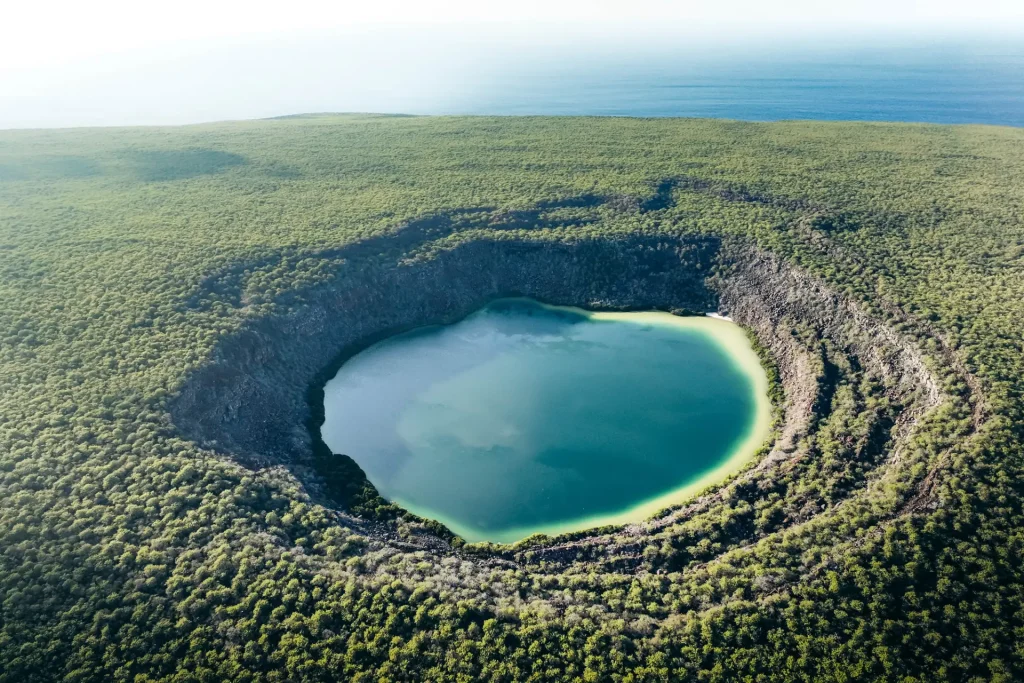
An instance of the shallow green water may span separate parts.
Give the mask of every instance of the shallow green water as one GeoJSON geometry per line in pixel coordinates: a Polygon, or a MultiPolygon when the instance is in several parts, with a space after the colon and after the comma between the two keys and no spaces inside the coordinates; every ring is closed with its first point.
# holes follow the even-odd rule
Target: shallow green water
{"type": "Polygon", "coordinates": [[[681,318],[662,313],[590,313],[577,309],[549,307],[524,298],[498,300],[456,324],[420,329],[388,339],[350,358],[325,388],[324,442],[335,452],[353,456],[383,496],[420,515],[439,520],[470,541],[512,542],[536,532],[555,533],[605,524],[638,521],[740,468],[767,437],[769,412],[764,373],[740,328],[727,321],[699,317],[681,318]]]}

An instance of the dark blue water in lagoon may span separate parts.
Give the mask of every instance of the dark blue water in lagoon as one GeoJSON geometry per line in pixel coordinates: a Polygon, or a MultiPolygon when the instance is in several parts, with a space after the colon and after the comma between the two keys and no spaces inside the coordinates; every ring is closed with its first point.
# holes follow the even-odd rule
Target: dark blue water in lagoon
{"type": "Polygon", "coordinates": [[[776,48],[706,55],[691,51],[654,51],[641,55],[596,55],[530,64],[495,72],[493,80],[456,94],[445,106],[433,108],[433,112],[488,114],[607,115],[654,117],[711,117],[760,121],[788,119],[891,121],[945,123],[978,123],[1024,126],[1024,39],[945,45],[843,49],[776,48]]]}

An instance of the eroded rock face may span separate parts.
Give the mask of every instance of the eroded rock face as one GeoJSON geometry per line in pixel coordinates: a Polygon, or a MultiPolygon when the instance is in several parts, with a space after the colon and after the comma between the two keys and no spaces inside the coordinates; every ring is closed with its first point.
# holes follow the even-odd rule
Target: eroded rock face
{"type": "MultiPolygon", "coordinates": [[[[344,265],[336,280],[307,294],[306,303],[283,315],[258,319],[219,345],[209,362],[189,377],[171,406],[171,420],[184,436],[250,467],[289,466],[316,489],[316,452],[325,448],[315,435],[322,407],[322,386],[336,371],[341,360],[367,344],[407,328],[457,321],[496,297],[522,295],[551,303],[597,309],[654,309],[694,313],[721,310],[751,331],[777,364],[785,398],[777,440],[754,470],[781,466],[829,408],[828,395],[836,382],[820,349],[821,342],[876,379],[900,413],[882,440],[894,451],[914,420],[939,401],[939,389],[915,345],[882,322],[873,319],[815,278],[753,248],[711,237],[678,239],[634,236],[564,243],[482,238],[415,260],[359,259],[344,265]]],[[[713,503],[720,490],[651,522],[629,528],[627,534],[647,533],[713,503]]]]}
{"type": "Polygon", "coordinates": [[[917,346],[883,322],[870,317],[853,302],[837,294],[818,279],[766,253],[747,247],[732,245],[721,259],[721,272],[713,285],[720,297],[720,308],[753,332],[760,343],[771,351],[786,392],[786,419],[775,451],[792,449],[796,438],[807,432],[812,418],[822,418],[821,381],[814,376],[823,371],[809,358],[813,351],[794,334],[797,327],[813,330],[818,339],[825,340],[878,379],[890,399],[901,404],[904,419],[915,419],[940,401],[940,391],[917,346]]]}
{"type": "Polygon", "coordinates": [[[311,302],[285,316],[259,320],[218,347],[210,363],[190,377],[172,408],[172,419],[187,437],[252,465],[304,462],[311,452],[309,389],[334,375],[340,358],[351,354],[351,349],[407,328],[457,321],[496,297],[515,295],[530,296],[549,303],[611,309],[654,308],[699,312],[716,309],[718,299],[705,283],[719,248],[715,239],[671,243],[661,240],[641,239],[628,241],[593,241],[574,244],[543,244],[504,240],[471,242],[431,258],[410,263],[363,263],[345,268],[334,283],[310,294],[311,302]]]}

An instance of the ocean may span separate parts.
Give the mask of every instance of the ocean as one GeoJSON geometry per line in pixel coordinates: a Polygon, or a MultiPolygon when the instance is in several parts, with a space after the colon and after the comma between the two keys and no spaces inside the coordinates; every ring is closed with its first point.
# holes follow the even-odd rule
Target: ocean
{"type": "Polygon", "coordinates": [[[919,122],[1024,126],[1024,39],[951,39],[889,36],[872,40],[796,42],[781,39],[749,45],[709,39],[700,44],[666,41],[647,44],[642,37],[626,36],[614,43],[591,40],[560,43],[549,36],[502,38],[466,32],[440,38],[428,33],[391,33],[155,48],[145,55],[115,55],[82,60],[74,65],[6,73],[0,69],[0,128],[101,125],[178,124],[320,112],[358,112],[420,114],[591,115],[658,117],[715,117],[758,121],[808,119],[919,122]]]}
{"type": "Polygon", "coordinates": [[[685,51],[646,55],[644,59],[590,60],[512,69],[493,81],[455,94],[452,102],[433,107],[429,113],[585,115],[660,117],[711,117],[760,121],[803,119],[923,122],[953,124],[973,123],[1024,126],[1024,41],[1016,45],[1010,43],[942,45],[848,49],[777,49],[701,57],[685,51]]]}

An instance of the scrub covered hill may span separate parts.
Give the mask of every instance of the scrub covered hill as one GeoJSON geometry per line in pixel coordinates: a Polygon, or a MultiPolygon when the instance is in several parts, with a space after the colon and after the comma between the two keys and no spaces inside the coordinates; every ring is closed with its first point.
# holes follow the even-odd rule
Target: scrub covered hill
{"type": "MultiPolygon", "coordinates": [[[[439,118],[312,116],[175,128],[0,131],[0,681],[439,680],[540,681],[794,680],[1007,681],[1024,679],[1024,470],[1024,130],[996,127],[577,118],[439,118]],[[171,414],[185,383],[249,324],[299,309],[366,263],[432,263],[464,245],[508,242],[573,246],[607,238],[651,245],[705,237],[803,274],[787,279],[884,322],[888,340],[918,349],[936,388],[895,392],[889,354],[861,365],[852,323],[840,321],[828,329],[794,318],[782,336],[811,353],[811,428],[782,448],[788,459],[643,528],[534,540],[509,548],[470,545],[385,503],[339,458],[333,471],[298,462],[245,460],[185,436],[171,414]],[[900,404],[929,406],[904,419],[900,404]]],[[[773,398],[788,411],[798,399],[777,386],[773,398]]]]}

